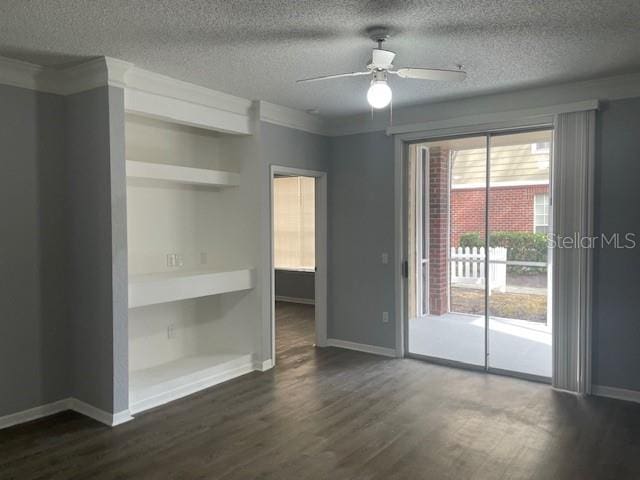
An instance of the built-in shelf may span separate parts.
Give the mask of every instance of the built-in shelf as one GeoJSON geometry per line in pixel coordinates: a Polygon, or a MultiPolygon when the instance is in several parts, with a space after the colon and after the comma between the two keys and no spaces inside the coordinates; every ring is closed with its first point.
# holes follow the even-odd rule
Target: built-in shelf
{"type": "Polygon", "coordinates": [[[199,185],[217,187],[231,187],[239,185],[240,176],[237,173],[215,170],[187,167],[175,165],[157,163],[133,161],[126,161],[126,174],[128,178],[134,178],[150,180],[170,182],[192,185],[199,185]]]}
{"type": "Polygon", "coordinates": [[[169,402],[254,370],[251,354],[233,354],[217,353],[219,354],[195,355],[182,358],[146,369],[131,371],[129,375],[129,409],[131,413],[137,413],[169,402]]]}
{"type": "Polygon", "coordinates": [[[255,269],[243,269],[242,270],[226,271],[177,272],[135,275],[129,277],[129,308],[137,307],[220,294],[251,289],[255,287],[255,269]]]}

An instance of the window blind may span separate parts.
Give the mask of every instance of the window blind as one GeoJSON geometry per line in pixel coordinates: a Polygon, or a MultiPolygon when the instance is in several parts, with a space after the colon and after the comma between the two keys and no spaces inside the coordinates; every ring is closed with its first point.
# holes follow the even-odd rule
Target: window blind
{"type": "Polygon", "coordinates": [[[274,182],[274,265],[276,269],[315,269],[315,179],[311,177],[275,177],[274,182]]]}

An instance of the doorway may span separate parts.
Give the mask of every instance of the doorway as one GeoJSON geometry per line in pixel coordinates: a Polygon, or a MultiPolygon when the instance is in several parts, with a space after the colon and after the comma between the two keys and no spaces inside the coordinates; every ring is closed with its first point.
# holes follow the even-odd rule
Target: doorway
{"type": "Polygon", "coordinates": [[[551,253],[547,236],[552,232],[551,195],[552,129],[546,128],[526,131],[492,133],[409,144],[408,169],[408,231],[409,247],[408,276],[408,354],[430,360],[550,382],[552,365],[551,253]]]}
{"type": "Polygon", "coordinates": [[[288,352],[301,346],[326,346],[326,270],[327,194],[326,173],[280,166],[271,166],[271,200],[270,204],[271,216],[270,236],[271,250],[270,258],[271,282],[271,314],[272,360],[284,359],[288,352]]]}

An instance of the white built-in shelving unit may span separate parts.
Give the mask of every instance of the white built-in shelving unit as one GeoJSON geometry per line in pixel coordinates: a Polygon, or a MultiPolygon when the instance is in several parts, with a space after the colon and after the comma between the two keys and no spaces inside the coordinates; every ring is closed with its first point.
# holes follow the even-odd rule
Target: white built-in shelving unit
{"type": "Polygon", "coordinates": [[[202,297],[251,289],[255,287],[255,273],[253,269],[243,269],[241,270],[212,272],[214,271],[173,272],[132,275],[129,279],[129,308],[131,308],[202,297]]]}
{"type": "Polygon", "coordinates": [[[147,106],[138,96],[131,102],[125,125],[126,151],[129,290],[129,410],[135,413],[154,407],[253,370],[261,343],[261,330],[255,268],[257,261],[255,207],[258,200],[254,183],[258,166],[254,159],[256,142],[244,123],[232,118],[228,128],[215,128],[223,122],[201,109],[189,118],[183,109],[175,118],[171,106],[158,107],[158,100],[147,106]],[[155,109],[146,116],[142,110],[147,107],[155,109]]]}
{"type": "Polygon", "coordinates": [[[127,178],[134,178],[155,181],[173,182],[177,184],[196,185],[215,187],[229,187],[238,186],[240,179],[237,173],[199,168],[186,167],[177,165],[161,164],[149,162],[126,161],[126,172],[127,178]]]}

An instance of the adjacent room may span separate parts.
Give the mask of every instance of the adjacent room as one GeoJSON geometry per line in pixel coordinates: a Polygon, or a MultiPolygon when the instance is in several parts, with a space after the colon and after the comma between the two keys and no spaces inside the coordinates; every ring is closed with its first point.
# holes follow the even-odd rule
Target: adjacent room
{"type": "Polygon", "coordinates": [[[640,295],[640,214],[635,206],[640,202],[640,4],[636,1],[348,1],[158,0],[118,1],[4,1],[0,6],[0,213],[4,219],[0,239],[0,479],[536,479],[640,479],[640,295]]]}

